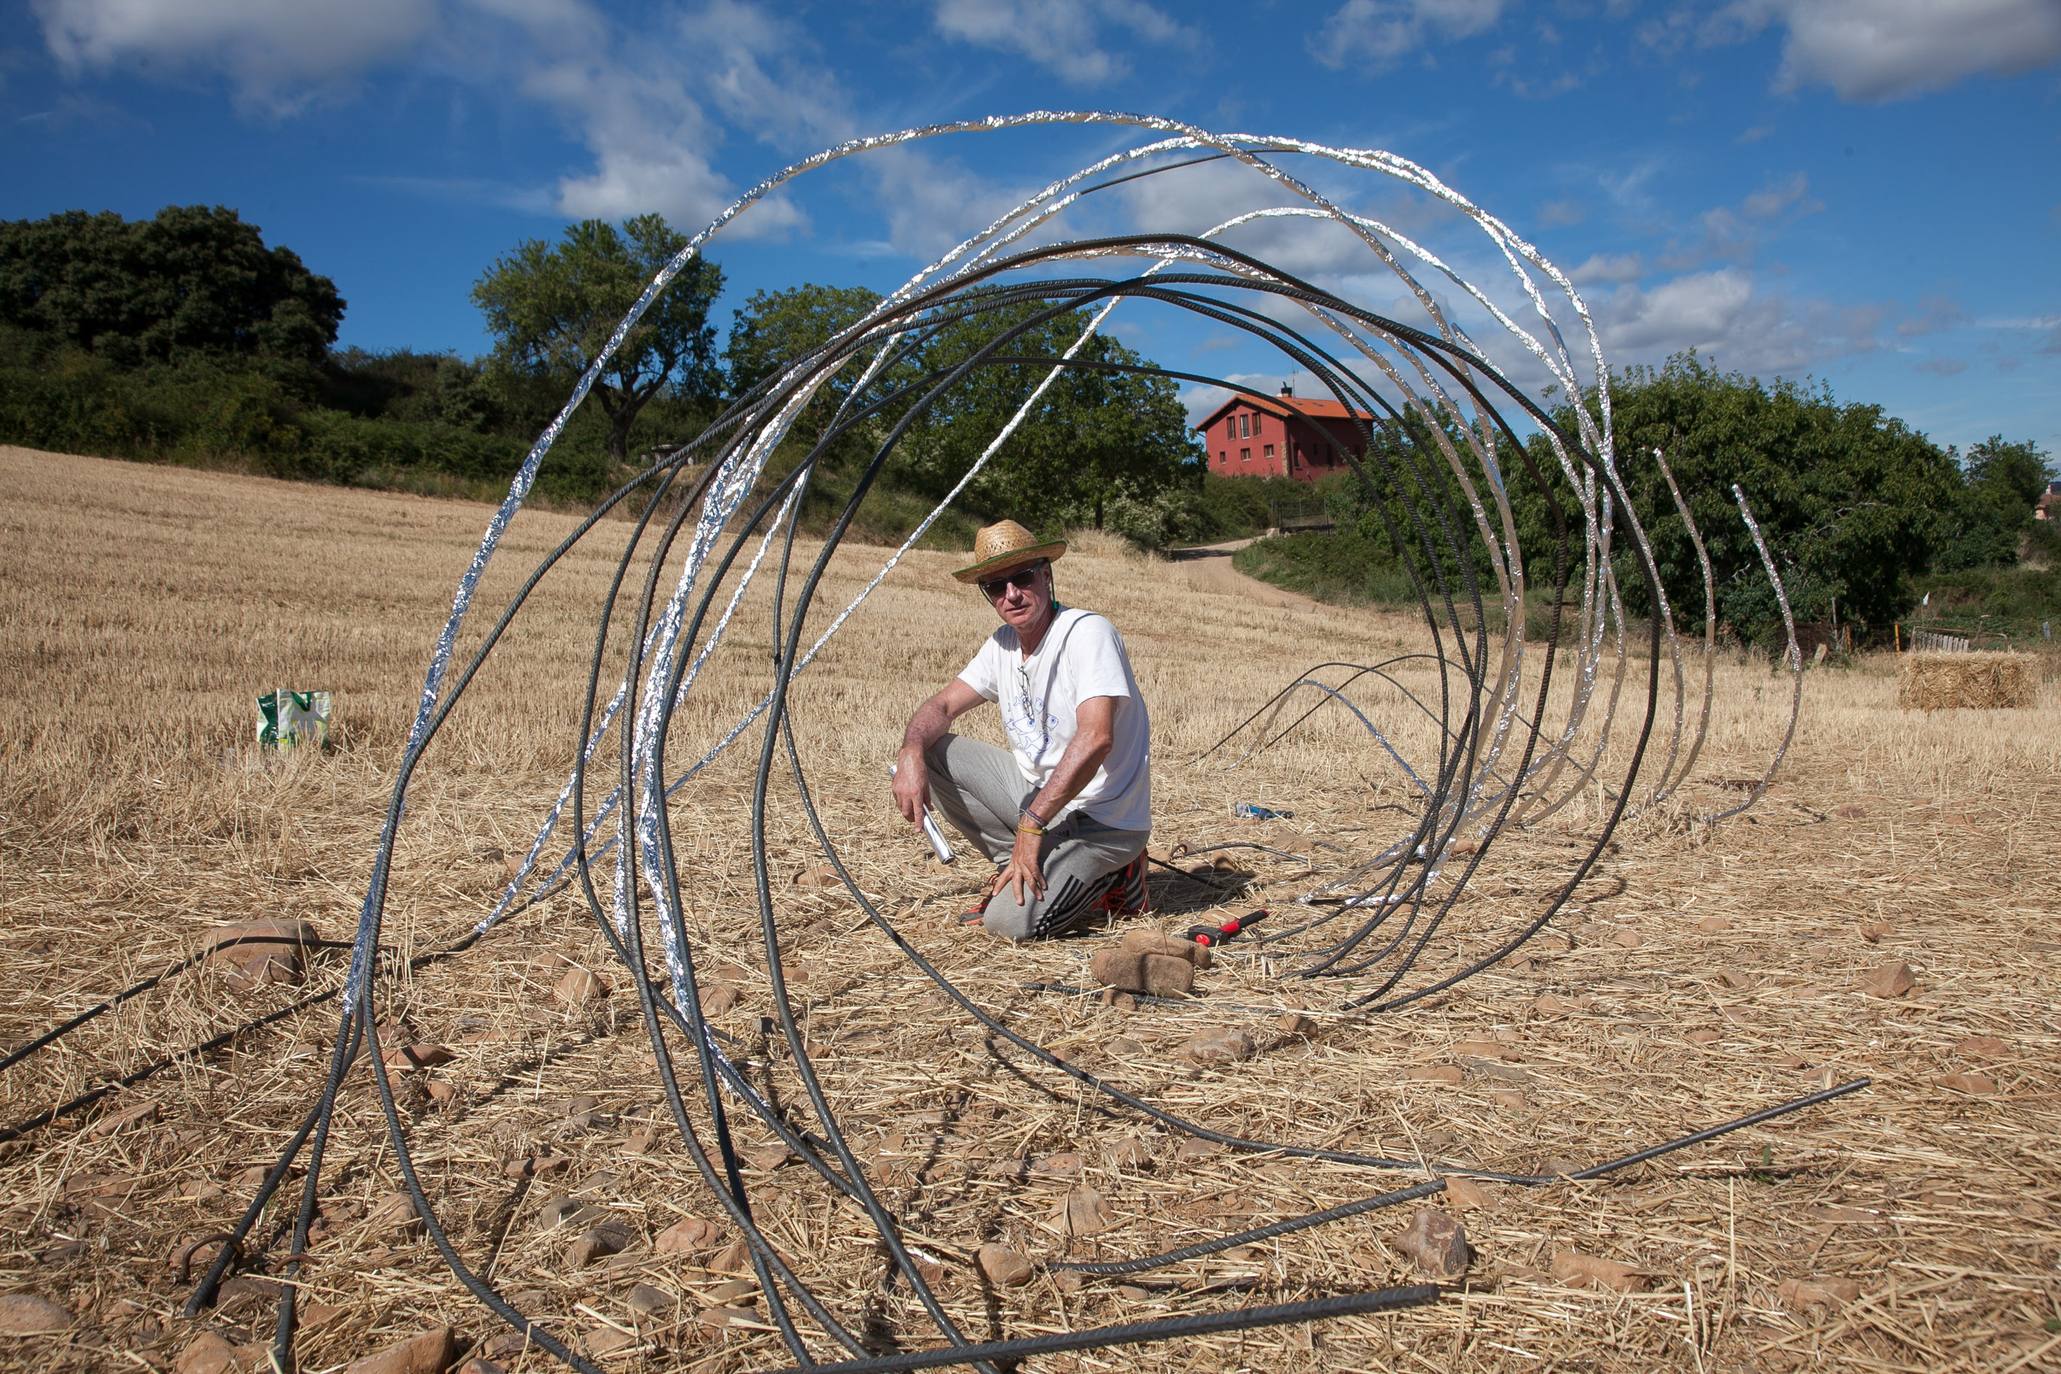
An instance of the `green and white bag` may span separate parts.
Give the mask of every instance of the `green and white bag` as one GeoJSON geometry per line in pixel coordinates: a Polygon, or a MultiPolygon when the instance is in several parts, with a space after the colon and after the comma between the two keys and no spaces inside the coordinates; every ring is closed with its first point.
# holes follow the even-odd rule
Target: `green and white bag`
{"type": "Polygon", "coordinates": [[[311,745],[319,749],[327,744],[333,693],[327,691],[295,692],[288,689],[261,694],[256,698],[259,716],[257,739],[261,747],[293,747],[311,745]]]}

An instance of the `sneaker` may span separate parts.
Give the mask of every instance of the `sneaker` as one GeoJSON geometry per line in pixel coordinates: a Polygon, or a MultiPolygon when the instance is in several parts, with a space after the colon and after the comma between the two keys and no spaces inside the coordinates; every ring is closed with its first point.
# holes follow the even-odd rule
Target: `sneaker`
{"type": "Polygon", "coordinates": [[[1118,872],[1117,880],[1101,900],[1101,909],[1111,915],[1124,916],[1146,914],[1150,909],[1147,882],[1147,855],[1142,851],[1118,872]]]}

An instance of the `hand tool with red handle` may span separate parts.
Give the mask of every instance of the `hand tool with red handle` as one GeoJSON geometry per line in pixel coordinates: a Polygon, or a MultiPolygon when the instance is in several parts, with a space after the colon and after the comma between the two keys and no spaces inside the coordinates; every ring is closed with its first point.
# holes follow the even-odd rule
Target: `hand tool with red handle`
{"type": "Polygon", "coordinates": [[[1267,908],[1260,908],[1241,916],[1228,918],[1216,925],[1197,925],[1190,928],[1183,937],[1207,948],[1222,944],[1236,937],[1240,932],[1264,919],[1268,914],[1267,908]]]}

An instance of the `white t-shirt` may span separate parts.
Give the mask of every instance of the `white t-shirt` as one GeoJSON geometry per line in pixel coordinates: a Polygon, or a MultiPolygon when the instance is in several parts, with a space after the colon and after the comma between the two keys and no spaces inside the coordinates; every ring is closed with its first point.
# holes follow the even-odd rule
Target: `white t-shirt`
{"type": "Polygon", "coordinates": [[[1042,788],[1076,734],[1076,708],[1082,700],[1103,696],[1115,698],[1111,748],[1097,772],[1059,815],[1044,818],[1050,824],[1079,809],[1111,828],[1142,831],[1150,829],[1149,720],[1121,639],[1107,618],[1078,608],[1061,608],[1035,653],[1025,660],[1014,627],[1000,626],[958,677],[985,699],[999,704],[1012,752],[1027,782],[1042,788]]]}

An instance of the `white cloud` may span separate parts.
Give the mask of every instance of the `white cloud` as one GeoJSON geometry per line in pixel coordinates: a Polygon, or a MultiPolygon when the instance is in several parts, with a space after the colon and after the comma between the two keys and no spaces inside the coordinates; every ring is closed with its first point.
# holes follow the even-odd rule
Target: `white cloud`
{"type": "Polygon", "coordinates": [[[1657,360],[1692,347],[1723,367],[1761,376],[1797,375],[1836,358],[1876,350],[1884,311],[1873,305],[1841,305],[1762,292],[1744,268],[1730,267],[1680,276],[1648,289],[1630,285],[1591,298],[1603,342],[1615,363],[1657,360]]]}
{"type": "Polygon", "coordinates": [[[1321,63],[1336,68],[1364,61],[1380,66],[1391,64],[1429,41],[1462,39],[1486,31],[1499,20],[1504,0],[1346,0],[1310,39],[1309,50],[1321,63]]]}
{"type": "Polygon", "coordinates": [[[568,217],[617,219],[648,212],[658,212],[682,227],[697,228],[733,198],[731,185],[713,169],[699,149],[707,145],[707,122],[699,110],[665,83],[631,79],[617,72],[601,80],[591,64],[565,64],[538,71],[524,86],[529,92],[569,112],[594,158],[594,166],[588,172],[561,177],[555,184],[553,207],[568,217]]]}
{"type": "Polygon", "coordinates": [[[353,0],[347,4],[317,4],[294,0],[32,0],[48,49],[66,71],[121,69],[218,72],[228,79],[240,104],[274,113],[289,113],[323,92],[406,50],[428,30],[437,16],[433,7],[411,0],[353,0]]]}
{"type": "Polygon", "coordinates": [[[1009,191],[957,162],[904,145],[867,154],[864,170],[874,182],[876,201],[886,217],[889,244],[902,253],[931,261],[1027,198],[1028,191],[1009,191]]]}
{"type": "Polygon", "coordinates": [[[1198,35],[1156,8],[1139,0],[1101,0],[1100,9],[1115,23],[1130,30],[1148,41],[1166,44],[1188,45],[1198,41],[1198,35]]]}
{"type": "Polygon", "coordinates": [[[1188,46],[1197,41],[1194,33],[1162,11],[1140,0],[937,0],[932,11],[936,29],[944,35],[981,46],[1019,54],[1069,83],[1084,85],[1104,84],[1128,73],[1130,64],[1105,40],[1104,27],[1124,29],[1147,42],[1188,46]]]}
{"type": "Polygon", "coordinates": [[[1778,89],[1788,90],[1815,83],[1829,84],[1844,100],[1889,101],[1942,89],[1980,73],[2020,73],[2061,60],[2061,5],[2052,0],[1756,0],[1736,0],[1706,26],[1706,41],[1720,42],[1758,32],[1772,21],[1786,27],[1778,89]]]}
{"type": "MultiPolygon", "coordinates": [[[[741,0],[717,0],[680,12],[669,27],[634,33],[617,27],[588,0],[352,0],[348,5],[275,0],[35,0],[50,51],[66,69],[115,68],[148,76],[165,71],[217,73],[229,81],[240,104],[275,115],[292,113],[313,98],[383,66],[424,71],[541,106],[558,115],[590,160],[540,188],[502,190],[500,200],[573,217],[621,218],[656,211],[684,229],[700,228],[734,198],[738,189],[713,164],[726,132],[725,123],[813,146],[832,141],[848,128],[831,77],[806,65],[807,43],[782,20],[741,0]],[[691,84],[680,77],[690,68],[703,78],[691,84]]],[[[742,235],[778,233],[800,222],[793,205],[776,196],[756,205],[730,232],[742,235]]]]}
{"type": "Polygon", "coordinates": [[[1623,213],[1635,216],[1651,215],[1658,206],[1649,186],[1663,170],[1664,162],[1656,157],[1648,157],[1627,166],[1609,166],[1597,172],[1596,179],[1612,203],[1623,213]]]}
{"type": "MultiPolygon", "coordinates": [[[[2042,355],[2061,355],[2061,314],[2043,315],[2007,317],[1986,317],[1975,321],[1976,326],[1985,329],[2038,333],[2046,335],[2035,350],[2042,355]]],[[[2008,357],[2015,357],[2017,346],[2013,345],[2008,357]]]]}
{"type": "Polygon", "coordinates": [[[713,0],[702,8],[681,14],[675,25],[682,50],[693,54],[700,77],[695,86],[734,126],[754,130],[767,139],[820,147],[849,137],[855,130],[841,88],[828,72],[811,66],[800,56],[812,50],[807,34],[781,18],[740,0],[713,0]]]}
{"type": "Polygon", "coordinates": [[[1823,202],[1808,195],[1809,183],[1806,174],[1798,172],[1765,184],[1745,197],[1737,207],[1717,206],[1702,213],[1697,219],[1702,238],[1692,242],[1678,241],[1662,259],[1663,266],[1683,270],[1714,259],[1746,260],[1754,256],[1771,227],[1769,221],[1815,214],[1825,209],[1823,202]]]}
{"type": "MultiPolygon", "coordinates": [[[[1774,217],[1790,207],[1801,205],[1808,190],[1808,176],[1800,171],[1778,181],[1769,183],[1748,196],[1742,204],[1743,213],[1751,217],[1761,219],[1774,217]]],[[[1813,202],[1802,208],[1809,209],[1817,204],[1813,202]]]]}
{"type": "Polygon", "coordinates": [[[1635,253],[1608,254],[1598,252],[1568,271],[1568,276],[1578,284],[1595,283],[1617,284],[1636,280],[1644,273],[1644,263],[1640,255],[1635,253]]]}
{"type": "Polygon", "coordinates": [[[1496,83],[1503,86],[1521,99],[1534,100],[1549,100],[1580,88],[1584,81],[1583,75],[1571,70],[1563,70],[1549,78],[1537,80],[1506,71],[1496,74],[1496,83]]]}
{"type": "Polygon", "coordinates": [[[534,34],[557,33],[592,33],[597,17],[584,0],[461,0],[465,5],[482,13],[514,23],[534,34]]]}
{"type": "Polygon", "coordinates": [[[1966,321],[1965,312],[1957,303],[1943,296],[1929,296],[1920,302],[1920,313],[1900,321],[1896,327],[1896,333],[1902,338],[1913,338],[1959,326],[1966,321]]]}
{"type": "Polygon", "coordinates": [[[1753,298],[1750,275],[1734,267],[1676,277],[1648,291],[1632,286],[1610,297],[1607,308],[1610,325],[1604,335],[1607,345],[1637,353],[1694,347],[1707,352],[1728,341],[1753,298]]]}

